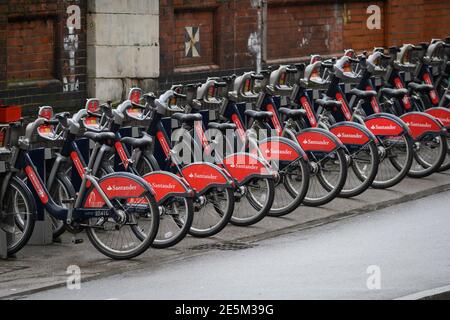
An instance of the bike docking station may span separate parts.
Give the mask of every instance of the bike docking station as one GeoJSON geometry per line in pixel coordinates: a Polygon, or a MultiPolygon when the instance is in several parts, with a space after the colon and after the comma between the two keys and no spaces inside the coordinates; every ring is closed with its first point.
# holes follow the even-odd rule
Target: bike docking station
{"type": "MultiPolygon", "coordinates": [[[[33,193],[35,196],[35,201],[36,205],[37,213],[34,230],[28,244],[33,245],[48,245],[53,243],[53,239],[52,224],[49,214],[48,215],[42,205],[41,201],[35,193],[33,193]]],[[[47,173],[46,162],[52,160],[52,150],[46,147],[44,148],[38,148],[30,151],[29,154],[32,160],[36,165],[37,172],[40,176],[45,184],[47,183],[47,173]]],[[[27,179],[28,187],[32,190],[31,182],[27,179]]]]}
{"type": "MultiPolygon", "coordinates": [[[[11,154],[10,146],[14,144],[13,142],[18,140],[22,126],[22,121],[12,121],[9,119],[4,120],[2,115],[0,122],[0,182],[2,181],[4,176],[9,170],[9,166],[11,154]]],[[[12,239],[13,235],[12,234],[13,230],[8,230],[8,226],[7,226],[9,222],[6,216],[5,220],[1,220],[0,221],[0,259],[8,259],[8,244],[12,239]]],[[[0,212],[0,217],[3,219],[5,218],[2,216],[3,212],[0,212]]],[[[0,192],[4,192],[2,189],[0,192]]],[[[2,186],[1,182],[0,187],[2,186]]]]}
{"type": "MultiPolygon", "coordinates": [[[[48,178],[52,167],[56,160],[57,156],[56,152],[62,146],[64,139],[58,136],[58,133],[53,125],[43,125],[37,128],[30,144],[30,148],[29,155],[36,167],[37,172],[50,192],[51,186],[49,186],[48,178]]],[[[34,231],[28,243],[32,245],[48,245],[53,243],[56,239],[53,238],[53,224],[51,216],[46,211],[37,194],[33,193],[36,205],[37,213],[34,231]]],[[[84,138],[80,138],[77,142],[80,151],[84,159],[88,162],[91,146],[88,139],[84,138]]],[[[78,190],[81,185],[82,180],[73,163],[70,177],[74,187],[78,190]]],[[[39,116],[49,118],[54,114],[50,106],[41,108],[39,116]],[[41,114],[47,108],[50,115],[41,114]]],[[[80,243],[83,242],[73,238],[72,243],[80,243]]],[[[26,182],[32,191],[31,181],[26,182]]]]}
{"type": "MultiPolygon", "coordinates": [[[[5,136],[6,127],[0,124],[0,177],[4,175],[6,173],[7,169],[7,159],[8,159],[10,155],[10,151],[3,147],[3,140],[5,136]]],[[[0,227],[0,259],[7,259],[8,233],[3,228],[3,223],[0,227]]]]}

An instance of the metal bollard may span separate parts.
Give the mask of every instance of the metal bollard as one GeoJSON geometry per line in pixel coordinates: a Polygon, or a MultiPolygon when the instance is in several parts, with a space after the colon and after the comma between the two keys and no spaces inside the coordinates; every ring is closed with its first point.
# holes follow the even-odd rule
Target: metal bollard
{"type": "Polygon", "coordinates": [[[0,259],[7,259],[8,255],[7,254],[7,235],[5,231],[0,228],[0,259]]]}

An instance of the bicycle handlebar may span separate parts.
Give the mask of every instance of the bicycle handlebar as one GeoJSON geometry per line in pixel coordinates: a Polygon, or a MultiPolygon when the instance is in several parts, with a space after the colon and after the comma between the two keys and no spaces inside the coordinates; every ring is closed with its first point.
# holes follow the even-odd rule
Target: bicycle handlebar
{"type": "Polygon", "coordinates": [[[265,76],[264,75],[260,73],[261,74],[253,74],[251,75],[251,79],[256,80],[264,80],[265,78],[265,76]]]}
{"type": "Polygon", "coordinates": [[[177,98],[186,99],[187,97],[187,95],[185,94],[183,94],[173,91],[173,96],[177,98]]]}

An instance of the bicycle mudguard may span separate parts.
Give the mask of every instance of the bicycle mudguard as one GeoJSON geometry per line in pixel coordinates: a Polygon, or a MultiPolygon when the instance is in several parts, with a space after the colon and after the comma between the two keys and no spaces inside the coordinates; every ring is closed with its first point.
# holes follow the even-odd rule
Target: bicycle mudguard
{"type": "Polygon", "coordinates": [[[152,172],[142,177],[148,183],[149,183],[155,193],[155,198],[159,205],[170,197],[174,196],[185,197],[193,197],[194,193],[181,178],[169,172],[159,171],[161,172],[152,172]]]}
{"type": "MultiPolygon", "coordinates": [[[[128,202],[132,203],[133,199],[140,198],[149,191],[153,196],[155,193],[150,185],[142,178],[126,172],[118,172],[109,174],[101,178],[98,183],[102,190],[109,199],[119,198],[124,199],[128,199],[128,202]]],[[[97,189],[92,188],[86,196],[84,202],[84,208],[100,208],[104,207],[105,203],[102,197],[97,189]]]]}
{"type": "Polygon", "coordinates": [[[277,174],[270,166],[265,160],[258,157],[249,153],[240,152],[240,153],[231,154],[224,159],[223,164],[226,170],[237,183],[241,186],[248,182],[250,180],[254,178],[275,178],[277,174]]]}
{"type": "Polygon", "coordinates": [[[307,128],[297,135],[297,140],[301,147],[305,151],[311,151],[324,152],[328,153],[344,147],[343,143],[333,134],[330,132],[320,128],[307,128]]]}
{"type": "Polygon", "coordinates": [[[445,127],[449,129],[450,129],[450,110],[445,108],[439,107],[436,107],[432,108],[425,110],[425,113],[430,115],[434,117],[440,121],[443,125],[445,127]]]}
{"type": "Polygon", "coordinates": [[[416,140],[420,138],[426,134],[433,133],[439,134],[444,133],[444,128],[441,122],[432,116],[428,114],[421,112],[410,112],[405,114],[400,117],[408,126],[410,130],[412,138],[416,140]]]}
{"type": "Polygon", "coordinates": [[[186,180],[190,187],[194,189],[196,193],[203,194],[211,188],[216,187],[224,187],[226,188],[233,187],[233,183],[229,176],[221,168],[216,165],[209,163],[193,163],[182,168],[181,172],[185,180],[186,180]]]}
{"type": "MultiPolygon", "coordinates": [[[[291,140],[283,137],[269,137],[259,143],[259,150],[266,161],[270,162],[275,161],[279,162],[280,161],[291,162],[301,158],[308,160],[306,153],[302,150],[300,146],[291,140]]],[[[252,150],[252,154],[256,155],[258,154],[256,150],[252,150]]]]}
{"type": "Polygon", "coordinates": [[[405,133],[410,133],[407,124],[399,118],[393,115],[385,113],[377,113],[379,114],[374,114],[370,116],[365,119],[365,124],[368,129],[376,136],[399,136],[405,133]]]}
{"type": "Polygon", "coordinates": [[[377,142],[377,137],[364,126],[358,123],[352,122],[342,122],[334,125],[330,127],[330,132],[337,136],[342,143],[346,145],[366,145],[369,141],[373,141],[377,142]]]}

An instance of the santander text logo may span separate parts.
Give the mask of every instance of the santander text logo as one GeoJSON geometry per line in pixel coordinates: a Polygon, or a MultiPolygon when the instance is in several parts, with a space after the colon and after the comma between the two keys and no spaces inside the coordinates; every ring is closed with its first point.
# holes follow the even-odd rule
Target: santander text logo
{"type": "Polygon", "coordinates": [[[316,140],[307,139],[303,140],[304,145],[305,144],[312,145],[329,145],[330,143],[329,141],[323,140],[316,140]]]}
{"type": "Polygon", "coordinates": [[[396,126],[392,125],[393,124],[387,125],[380,125],[376,124],[375,126],[375,124],[370,127],[373,130],[393,130],[397,129],[396,126]]]}
{"type": "Polygon", "coordinates": [[[120,186],[114,185],[108,185],[106,189],[108,190],[106,191],[133,191],[137,190],[137,186],[133,185],[124,185],[120,186]]]}
{"type": "Polygon", "coordinates": [[[406,122],[406,124],[410,127],[429,128],[431,128],[432,127],[430,123],[420,123],[414,122],[410,121],[412,122],[406,122]]]}
{"type": "Polygon", "coordinates": [[[338,138],[347,138],[360,139],[364,136],[362,134],[356,133],[352,134],[343,132],[339,133],[337,135],[338,138]]]}
{"type": "Polygon", "coordinates": [[[218,177],[216,175],[210,174],[205,174],[191,173],[187,176],[190,178],[201,179],[216,180],[218,177]]]}
{"type": "Polygon", "coordinates": [[[170,183],[169,184],[159,183],[153,182],[152,185],[155,189],[168,189],[172,190],[175,189],[176,186],[174,184],[170,183]]]}

